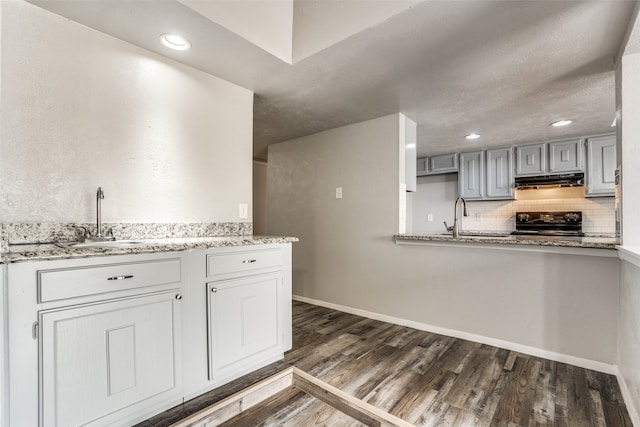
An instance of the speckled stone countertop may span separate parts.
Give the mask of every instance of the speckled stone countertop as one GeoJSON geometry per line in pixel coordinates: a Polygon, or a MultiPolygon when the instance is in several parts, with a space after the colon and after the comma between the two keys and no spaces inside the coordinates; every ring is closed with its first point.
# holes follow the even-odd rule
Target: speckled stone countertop
{"type": "Polygon", "coordinates": [[[261,236],[244,235],[238,236],[192,237],[136,240],[125,247],[99,247],[77,248],[72,249],[61,247],[55,244],[23,244],[9,245],[8,250],[0,254],[0,263],[9,263],[23,261],[35,261],[61,259],[68,259],[115,255],[125,255],[160,252],[180,251],[221,247],[298,242],[297,238],[289,237],[261,236]]]}
{"type": "Polygon", "coordinates": [[[218,247],[269,244],[295,242],[299,239],[290,237],[254,236],[252,222],[204,222],[182,223],[103,223],[103,230],[112,229],[113,235],[123,246],[119,246],[87,247],[65,248],[55,243],[77,241],[80,235],[79,230],[84,227],[94,233],[95,223],[86,223],[35,222],[33,223],[0,223],[0,264],[25,261],[81,258],[112,255],[122,255],[202,249],[218,247]]]}
{"type": "Polygon", "coordinates": [[[619,243],[619,239],[612,237],[591,236],[579,238],[569,238],[538,236],[517,236],[508,234],[490,233],[463,234],[454,239],[451,234],[433,235],[393,235],[395,243],[410,242],[426,242],[466,243],[485,244],[517,245],[563,247],[578,248],[605,249],[615,250],[619,243]]]}

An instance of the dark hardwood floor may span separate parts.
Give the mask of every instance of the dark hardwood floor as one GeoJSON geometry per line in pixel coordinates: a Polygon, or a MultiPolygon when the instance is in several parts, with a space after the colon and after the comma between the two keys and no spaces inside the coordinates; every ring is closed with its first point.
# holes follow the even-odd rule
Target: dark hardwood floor
{"type": "Polygon", "coordinates": [[[362,400],[418,426],[535,426],[542,425],[565,426],[632,426],[617,381],[614,376],[498,348],[360,317],[317,306],[294,302],[293,309],[294,340],[293,349],[284,356],[286,362],[362,400]]]}
{"type": "MultiPolygon", "coordinates": [[[[309,304],[293,302],[293,349],[286,353],[284,362],[275,363],[143,422],[139,426],[168,426],[291,365],[351,395],[417,426],[576,426],[632,426],[616,378],[610,375],[477,343],[421,331],[365,318],[309,304]]],[[[226,422],[222,426],[309,426],[350,427],[362,424],[296,388],[291,388],[226,422]]]]}

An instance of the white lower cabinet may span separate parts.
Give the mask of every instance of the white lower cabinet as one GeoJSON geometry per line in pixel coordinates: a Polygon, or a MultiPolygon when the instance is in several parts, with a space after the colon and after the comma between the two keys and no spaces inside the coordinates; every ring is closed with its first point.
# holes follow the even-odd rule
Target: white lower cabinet
{"type": "Polygon", "coordinates": [[[118,412],[124,408],[144,410],[146,403],[156,401],[168,395],[180,396],[179,381],[181,367],[179,362],[180,338],[180,305],[175,292],[157,294],[66,309],[45,311],[40,313],[41,347],[42,426],[112,425],[122,417],[118,412]]]}
{"type": "Polygon", "coordinates": [[[241,278],[208,284],[208,294],[209,346],[211,379],[228,376],[241,369],[255,360],[274,352],[282,353],[283,327],[278,310],[282,292],[282,274],[277,273],[241,278]]]}
{"type": "Polygon", "coordinates": [[[2,371],[5,400],[0,425],[49,427],[133,425],[169,408],[283,357],[283,352],[291,348],[291,244],[245,246],[168,253],[110,256],[76,259],[24,262],[6,265],[6,280],[2,283],[4,302],[2,343],[5,360],[2,371]]]}
{"type": "Polygon", "coordinates": [[[291,348],[291,310],[290,245],[282,245],[248,249],[243,247],[217,249],[206,252],[206,276],[202,279],[206,287],[207,303],[207,331],[208,373],[210,384],[220,384],[281,358],[284,352],[291,348]]]}

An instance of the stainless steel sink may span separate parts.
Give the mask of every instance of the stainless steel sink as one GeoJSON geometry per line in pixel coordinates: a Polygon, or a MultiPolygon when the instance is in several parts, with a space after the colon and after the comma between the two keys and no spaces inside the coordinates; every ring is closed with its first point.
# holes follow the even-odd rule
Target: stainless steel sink
{"type": "Polygon", "coordinates": [[[121,240],[119,241],[88,242],[62,242],[56,243],[57,246],[69,249],[98,248],[124,248],[142,245],[146,243],[144,240],[121,240]]]}

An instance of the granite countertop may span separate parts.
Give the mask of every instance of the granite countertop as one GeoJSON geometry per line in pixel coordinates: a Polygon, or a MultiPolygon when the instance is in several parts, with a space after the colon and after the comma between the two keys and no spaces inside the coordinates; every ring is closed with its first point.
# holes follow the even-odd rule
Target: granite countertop
{"type": "Polygon", "coordinates": [[[150,239],[142,239],[125,247],[103,247],[75,248],[71,249],[61,247],[53,243],[31,244],[17,244],[9,245],[6,251],[0,253],[0,263],[9,263],[23,261],[33,261],[67,259],[114,255],[125,255],[160,252],[180,251],[221,247],[267,244],[289,243],[299,241],[294,237],[261,236],[245,235],[238,236],[198,237],[185,237],[150,239]]]}
{"type": "Polygon", "coordinates": [[[617,245],[619,245],[619,239],[608,236],[566,237],[524,236],[517,236],[508,234],[494,233],[482,233],[464,234],[454,239],[451,234],[419,235],[412,235],[402,234],[393,236],[396,243],[409,242],[436,242],[490,244],[511,245],[546,246],[561,247],[581,248],[610,249],[615,250],[617,245]]]}

